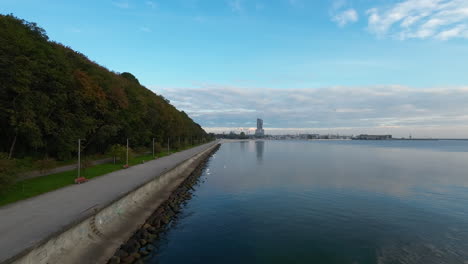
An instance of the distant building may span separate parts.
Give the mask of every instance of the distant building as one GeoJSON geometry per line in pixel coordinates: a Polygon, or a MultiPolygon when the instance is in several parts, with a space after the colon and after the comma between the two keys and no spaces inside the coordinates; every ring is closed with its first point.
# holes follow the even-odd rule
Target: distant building
{"type": "Polygon", "coordinates": [[[392,139],[392,135],[372,135],[362,134],[360,135],[355,137],[352,139],[359,140],[390,140],[392,139]]]}
{"type": "Polygon", "coordinates": [[[258,137],[262,137],[264,136],[263,121],[262,119],[257,118],[257,128],[255,132],[255,136],[258,137]]]}

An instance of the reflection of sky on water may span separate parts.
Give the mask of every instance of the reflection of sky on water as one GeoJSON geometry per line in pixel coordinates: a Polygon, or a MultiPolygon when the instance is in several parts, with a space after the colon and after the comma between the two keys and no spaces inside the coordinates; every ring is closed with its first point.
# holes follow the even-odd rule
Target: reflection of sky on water
{"type": "Polygon", "coordinates": [[[168,234],[167,245],[155,259],[163,263],[339,263],[355,264],[376,263],[419,263],[423,264],[448,263],[468,263],[468,170],[468,145],[439,142],[407,142],[408,146],[400,147],[395,142],[269,141],[248,141],[223,144],[209,164],[209,174],[203,174],[204,183],[197,187],[195,196],[189,203],[177,227],[168,234]]]}
{"type": "Polygon", "coordinates": [[[435,192],[443,192],[449,190],[455,186],[468,188],[468,152],[447,152],[413,148],[398,148],[367,145],[363,146],[346,143],[342,145],[333,142],[329,144],[300,141],[281,142],[273,141],[251,141],[245,142],[224,144],[223,148],[231,149],[225,153],[229,159],[231,169],[227,173],[235,173],[236,177],[224,177],[219,183],[220,188],[233,191],[244,189],[266,188],[279,184],[286,188],[301,188],[305,185],[314,188],[343,188],[376,193],[383,193],[394,196],[402,196],[421,195],[423,191],[428,196],[430,191],[435,192]],[[267,166],[257,167],[255,161],[263,161],[267,166]],[[230,156],[231,152],[238,153],[240,146],[242,155],[230,156]],[[256,177],[251,177],[252,171],[259,171],[256,177]],[[249,180],[242,184],[242,177],[249,177],[249,180]],[[266,172],[277,175],[271,178],[266,172]],[[264,148],[269,148],[265,153],[264,148]]]}

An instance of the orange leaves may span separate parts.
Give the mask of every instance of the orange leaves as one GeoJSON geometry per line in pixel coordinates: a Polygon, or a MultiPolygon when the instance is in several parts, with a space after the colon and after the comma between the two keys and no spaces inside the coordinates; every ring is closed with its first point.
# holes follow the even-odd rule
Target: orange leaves
{"type": "Polygon", "coordinates": [[[74,78],[77,84],[78,92],[80,96],[86,104],[90,104],[96,108],[96,110],[101,111],[105,110],[107,102],[106,95],[102,88],[91,78],[84,72],[80,70],[75,70],[74,74],[74,78]]]}

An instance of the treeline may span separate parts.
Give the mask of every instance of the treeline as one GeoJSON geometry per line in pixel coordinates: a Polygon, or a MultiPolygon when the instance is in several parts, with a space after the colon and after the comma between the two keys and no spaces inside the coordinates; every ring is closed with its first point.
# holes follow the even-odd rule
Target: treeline
{"type": "Polygon", "coordinates": [[[241,132],[240,134],[238,134],[232,131],[228,134],[216,134],[215,137],[219,139],[248,139],[254,136],[246,135],[245,132],[241,132]]]}
{"type": "Polygon", "coordinates": [[[113,144],[125,144],[126,138],[130,139],[132,146],[150,146],[153,137],[164,146],[169,136],[174,141],[200,139],[208,137],[204,130],[183,112],[179,111],[162,96],[157,95],[140,84],[131,73],[116,74],[91,61],[85,56],[59,43],[49,41],[45,31],[36,24],[21,20],[11,15],[0,15],[0,150],[10,158],[20,158],[26,156],[33,156],[39,158],[50,157],[63,160],[71,158],[77,151],[77,138],[86,139],[83,143],[87,153],[105,153],[113,144]]]}

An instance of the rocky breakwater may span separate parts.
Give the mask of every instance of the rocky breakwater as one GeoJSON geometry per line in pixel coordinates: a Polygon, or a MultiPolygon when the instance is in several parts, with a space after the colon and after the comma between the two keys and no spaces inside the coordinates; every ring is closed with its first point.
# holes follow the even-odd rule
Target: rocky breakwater
{"type": "MultiPolygon", "coordinates": [[[[196,168],[178,187],[170,196],[166,201],[161,204],[158,208],[147,220],[130,238],[127,242],[122,245],[108,261],[109,264],[121,264],[143,263],[151,254],[155,254],[157,249],[155,245],[158,241],[162,233],[166,231],[170,223],[177,215],[180,211],[183,204],[192,197],[193,188],[198,182],[204,168],[205,168],[209,158],[208,158],[201,162],[196,168]]],[[[212,154],[216,152],[219,148],[219,144],[211,153],[212,154]]]]}

